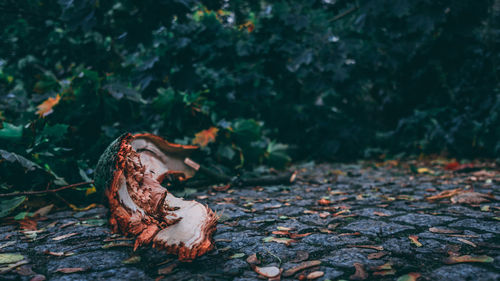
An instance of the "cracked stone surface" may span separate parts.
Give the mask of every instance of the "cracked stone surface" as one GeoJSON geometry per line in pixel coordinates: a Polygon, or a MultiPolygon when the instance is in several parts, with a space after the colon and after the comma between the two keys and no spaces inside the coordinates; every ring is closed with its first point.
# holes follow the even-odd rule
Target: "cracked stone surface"
{"type": "Polygon", "coordinates": [[[186,197],[206,203],[221,216],[215,236],[216,249],[190,263],[179,263],[175,257],[148,247],[141,248],[134,252],[131,239],[110,233],[107,221],[107,208],[99,207],[80,212],[64,210],[55,211],[38,220],[37,231],[23,233],[16,221],[0,224],[0,253],[18,253],[23,255],[28,263],[1,275],[1,280],[30,280],[35,276],[43,276],[48,280],[255,280],[260,277],[246,261],[248,255],[257,254],[261,260],[260,266],[275,266],[285,270],[293,268],[305,261],[321,261],[319,265],[307,268],[281,280],[297,280],[314,271],[320,271],[325,274],[316,280],[348,280],[355,272],[354,263],[362,264],[368,275],[367,280],[394,280],[413,271],[421,274],[420,280],[500,280],[500,205],[497,200],[500,195],[500,174],[497,166],[491,164],[466,172],[445,171],[439,163],[426,163],[433,173],[415,173],[409,167],[417,162],[390,163],[360,162],[356,164],[307,164],[295,167],[300,171],[297,182],[290,186],[275,186],[240,188],[232,188],[224,192],[215,192],[208,187],[186,197]],[[455,188],[469,189],[496,197],[482,204],[453,204],[448,197],[430,201],[425,198],[455,188]],[[484,262],[446,264],[445,259],[454,256],[490,257],[484,262]],[[495,172],[486,176],[473,174],[479,170],[495,172]],[[389,263],[393,273],[376,267],[389,263]],[[77,272],[63,274],[64,268],[77,268],[77,272]],[[328,200],[331,204],[318,204],[321,198],[328,200]],[[416,236],[418,243],[411,242],[409,236],[416,236]],[[289,238],[286,231],[293,235],[289,238]]]}

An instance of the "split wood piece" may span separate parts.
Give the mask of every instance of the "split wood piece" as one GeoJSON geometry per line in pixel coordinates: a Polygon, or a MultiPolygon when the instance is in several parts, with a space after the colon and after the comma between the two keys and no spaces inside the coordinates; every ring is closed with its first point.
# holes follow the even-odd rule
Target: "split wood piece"
{"type": "Polygon", "coordinates": [[[115,140],[105,151],[101,157],[96,168],[95,184],[98,189],[104,190],[109,203],[110,211],[110,222],[113,232],[120,232],[128,236],[136,237],[134,248],[152,243],[155,248],[163,249],[168,253],[178,255],[180,261],[191,261],[212,249],[214,245],[212,236],[216,228],[216,214],[206,206],[196,201],[188,201],[174,196],[161,185],[161,181],[167,177],[175,177],[179,182],[194,176],[196,171],[184,163],[184,159],[198,147],[170,143],[160,137],[149,134],[140,134],[134,135],[127,133],[115,140]]]}

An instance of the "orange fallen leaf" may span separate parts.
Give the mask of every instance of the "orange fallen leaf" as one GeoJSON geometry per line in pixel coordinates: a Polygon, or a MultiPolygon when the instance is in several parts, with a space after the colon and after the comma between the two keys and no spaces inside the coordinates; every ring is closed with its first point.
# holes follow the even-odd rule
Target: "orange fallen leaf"
{"type": "Polygon", "coordinates": [[[325,206],[331,204],[332,202],[330,200],[323,198],[319,200],[318,199],[318,204],[321,205],[325,206]]]}
{"type": "Polygon", "coordinates": [[[379,216],[386,217],[387,216],[391,216],[387,214],[382,212],[374,211],[373,214],[379,216]]]}
{"type": "Polygon", "coordinates": [[[204,130],[201,131],[195,134],[195,138],[193,139],[192,143],[196,145],[201,145],[199,146],[204,147],[208,145],[208,143],[215,142],[219,129],[215,127],[211,127],[211,128],[204,130]]]}
{"type": "Polygon", "coordinates": [[[473,262],[486,263],[490,263],[494,261],[495,260],[491,257],[484,255],[478,256],[465,255],[461,256],[451,256],[444,260],[444,263],[449,264],[464,263],[473,262]]]}
{"type": "Polygon", "coordinates": [[[86,271],[86,269],[84,268],[79,267],[77,268],[60,268],[56,270],[56,272],[67,273],[65,274],[80,272],[86,271]]]}
{"type": "Polygon", "coordinates": [[[350,280],[364,280],[368,278],[368,274],[361,263],[354,263],[355,271],[355,273],[354,274],[350,276],[350,280]]]}
{"type": "Polygon", "coordinates": [[[53,112],[53,107],[59,103],[60,99],[61,98],[59,94],[54,98],[50,97],[39,105],[37,106],[38,110],[35,112],[41,117],[45,117],[53,112]]]}
{"type": "Polygon", "coordinates": [[[408,237],[412,243],[418,247],[422,247],[423,246],[422,243],[421,244],[418,240],[419,237],[415,235],[411,235],[408,237]]]}
{"type": "Polygon", "coordinates": [[[458,189],[446,190],[445,190],[437,194],[432,196],[426,197],[427,200],[434,200],[446,198],[451,197],[457,194],[463,190],[460,188],[456,188],[458,189]]]}

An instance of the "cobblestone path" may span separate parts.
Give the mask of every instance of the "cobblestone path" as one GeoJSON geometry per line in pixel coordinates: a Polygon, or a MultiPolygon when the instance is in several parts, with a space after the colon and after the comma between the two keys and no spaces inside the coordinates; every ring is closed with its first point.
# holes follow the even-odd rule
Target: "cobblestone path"
{"type": "Polygon", "coordinates": [[[494,164],[458,171],[445,171],[440,163],[430,163],[425,167],[411,167],[412,162],[398,163],[389,161],[380,166],[373,163],[305,165],[299,167],[299,180],[293,185],[230,189],[224,192],[200,191],[186,196],[206,203],[221,216],[215,238],[217,249],[191,263],[180,263],[173,257],[151,248],[142,248],[133,253],[130,240],[110,233],[107,224],[107,208],[99,207],[82,212],[64,211],[52,212],[38,222],[38,231],[23,232],[14,224],[0,226],[0,254],[17,253],[26,257],[19,266],[0,276],[2,280],[98,280],[251,280],[262,278],[254,269],[269,267],[282,268],[281,279],[290,280],[313,278],[317,280],[413,280],[493,280],[500,280],[500,205],[497,200],[500,194],[500,175],[494,164]],[[475,201],[458,189],[475,191],[484,195],[475,201]],[[255,253],[261,264],[251,266],[247,260],[255,253]],[[434,201],[427,197],[439,195],[434,201]],[[453,190],[447,193],[439,193],[446,190],[453,190]]]}

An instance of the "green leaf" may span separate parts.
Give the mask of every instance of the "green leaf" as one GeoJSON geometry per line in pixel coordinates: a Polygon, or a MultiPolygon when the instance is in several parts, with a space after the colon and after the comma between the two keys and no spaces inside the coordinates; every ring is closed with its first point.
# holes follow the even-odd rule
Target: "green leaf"
{"type": "Polygon", "coordinates": [[[22,136],[22,126],[16,126],[12,124],[3,121],[2,125],[3,129],[0,129],[0,139],[13,140],[19,140],[22,136]]]}
{"type": "Polygon", "coordinates": [[[11,213],[11,212],[24,202],[26,198],[26,196],[19,196],[9,199],[5,199],[0,201],[0,217],[4,217],[11,213]]]}
{"type": "Polygon", "coordinates": [[[287,153],[288,146],[284,144],[276,143],[273,141],[268,144],[267,151],[267,158],[269,165],[274,166],[272,167],[282,168],[292,160],[290,156],[287,153]]]}
{"type": "Polygon", "coordinates": [[[29,160],[22,156],[12,152],[5,151],[0,149],[0,157],[11,163],[18,163],[28,171],[32,171],[38,168],[41,169],[41,167],[37,164],[29,160]]]}
{"type": "Polygon", "coordinates": [[[261,136],[261,124],[252,119],[240,119],[236,121],[235,120],[233,127],[233,131],[239,141],[250,143],[250,142],[259,140],[261,136]]]}
{"type": "Polygon", "coordinates": [[[24,259],[24,256],[20,254],[4,253],[2,254],[0,254],[0,264],[6,264],[18,262],[24,259]]]}

